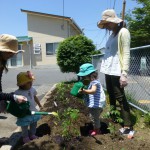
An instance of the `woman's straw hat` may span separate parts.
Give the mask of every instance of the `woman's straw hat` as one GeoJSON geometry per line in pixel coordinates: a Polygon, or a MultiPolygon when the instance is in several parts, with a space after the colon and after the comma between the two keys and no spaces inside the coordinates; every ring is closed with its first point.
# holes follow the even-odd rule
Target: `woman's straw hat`
{"type": "Polygon", "coordinates": [[[108,9],[104,11],[103,10],[102,16],[102,20],[100,20],[97,24],[98,27],[100,28],[104,28],[104,25],[109,22],[115,23],[118,24],[122,22],[123,20],[117,17],[117,16],[114,10],[112,9],[108,9]]]}
{"type": "Polygon", "coordinates": [[[18,52],[18,42],[16,37],[12,35],[7,34],[4,34],[0,35],[0,52],[8,52],[17,53],[21,51],[25,51],[23,50],[19,50],[18,52]]]}

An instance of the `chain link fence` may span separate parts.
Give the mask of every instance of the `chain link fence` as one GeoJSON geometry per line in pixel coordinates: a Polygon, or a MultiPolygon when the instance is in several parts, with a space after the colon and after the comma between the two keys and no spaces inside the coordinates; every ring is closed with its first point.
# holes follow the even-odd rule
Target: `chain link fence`
{"type": "MultiPolygon", "coordinates": [[[[130,63],[128,79],[128,86],[125,87],[125,90],[127,98],[129,102],[129,104],[146,113],[150,111],[150,45],[146,46],[133,48],[130,49],[130,54],[131,58],[130,59],[130,63]]],[[[100,67],[102,59],[104,55],[103,54],[99,54],[97,55],[93,55],[92,58],[92,63],[98,71],[99,75],[99,78],[104,88],[106,88],[105,79],[105,75],[101,73],[100,72],[100,67]]]]}

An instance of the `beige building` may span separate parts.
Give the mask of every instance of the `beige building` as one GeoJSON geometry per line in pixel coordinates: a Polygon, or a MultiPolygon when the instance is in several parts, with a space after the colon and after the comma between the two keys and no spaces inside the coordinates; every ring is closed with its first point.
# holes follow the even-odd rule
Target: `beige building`
{"type": "MultiPolygon", "coordinates": [[[[56,54],[57,48],[59,43],[65,39],[71,36],[82,34],[82,31],[72,18],[68,17],[55,15],[32,11],[25,10],[21,9],[21,12],[23,12],[27,14],[28,34],[28,36],[17,37],[19,42],[19,49],[24,49],[26,53],[22,53],[18,55],[20,56],[13,56],[16,57],[16,58],[12,58],[13,62],[15,62],[14,60],[18,57],[18,60],[16,60],[16,66],[24,66],[29,65],[33,66],[42,65],[56,64],[56,54]]],[[[11,61],[9,61],[9,66],[11,66],[11,61]]],[[[15,66],[15,63],[12,64],[15,66]]]]}
{"type": "Polygon", "coordinates": [[[18,43],[18,50],[24,50],[24,52],[20,52],[12,57],[12,58],[8,60],[8,67],[12,68],[13,67],[19,67],[28,66],[30,65],[31,67],[31,62],[32,58],[30,57],[33,55],[31,55],[33,47],[33,45],[32,38],[27,36],[20,36],[22,37],[17,37],[18,43]]]}

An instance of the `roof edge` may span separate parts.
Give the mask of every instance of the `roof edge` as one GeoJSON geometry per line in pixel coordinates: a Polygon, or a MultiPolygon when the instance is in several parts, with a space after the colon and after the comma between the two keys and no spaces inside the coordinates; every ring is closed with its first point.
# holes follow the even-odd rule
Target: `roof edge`
{"type": "Polygon", "coordinates": [[[38,14],[36,15],[40,14],[38,15],[50,16],[55,18],[59,18],[67,20],[74,24],[74,25],[82,34],[82,30],[73,19],[73,18],[70,17],[57,15],[44,13],[33,11],[26,10],[22,9],[20,9],[21,11],[22,12],[34,14],[38,14]]]}

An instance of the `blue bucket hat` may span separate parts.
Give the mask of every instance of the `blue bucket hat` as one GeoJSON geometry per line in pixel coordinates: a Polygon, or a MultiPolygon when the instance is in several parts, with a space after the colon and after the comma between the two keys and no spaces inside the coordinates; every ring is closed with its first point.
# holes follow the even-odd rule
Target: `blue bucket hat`
{"type": "Polygon", "coordinates": [[[86,63],[80,66],[80,70],[78,74],[76,75],[81,76],[86,76],[92,73],[93,72],[97,71],[96,70],[93,65],[89,63],[86,63]]]}

